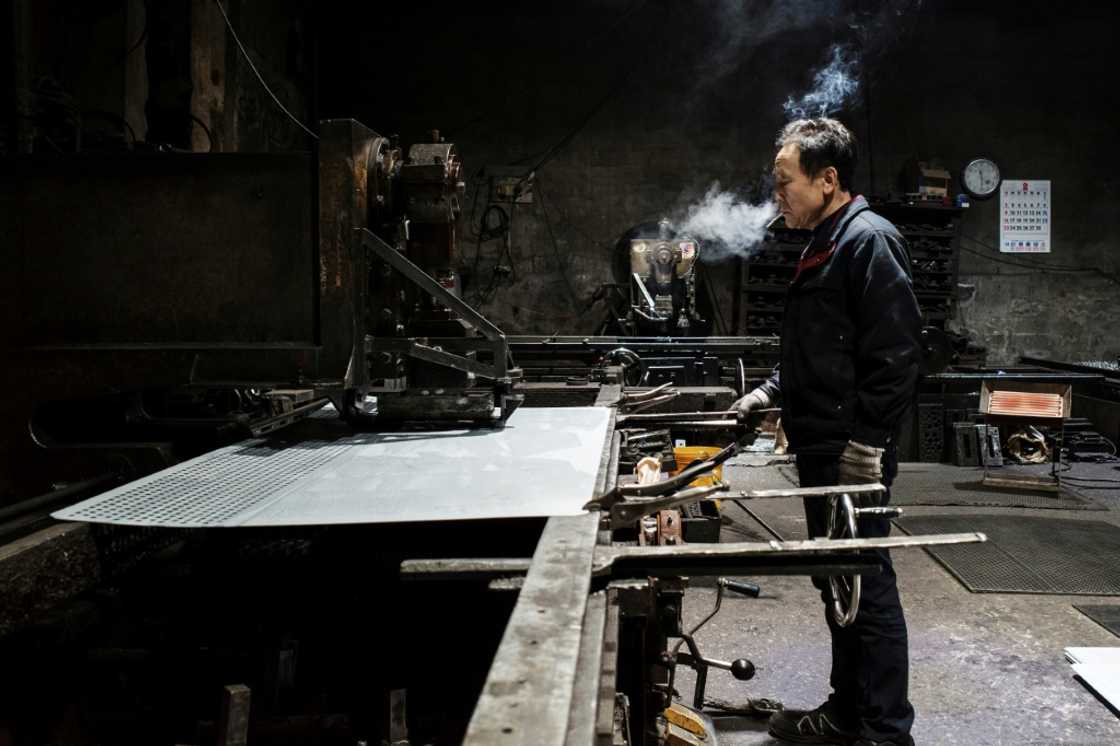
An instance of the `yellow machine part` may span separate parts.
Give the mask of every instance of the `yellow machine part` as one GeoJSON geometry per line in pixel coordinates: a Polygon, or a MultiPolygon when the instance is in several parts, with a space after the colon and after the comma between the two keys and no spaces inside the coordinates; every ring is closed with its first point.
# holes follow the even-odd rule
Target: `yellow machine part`
{"type": "Polygon", "coordinates": [[[676,702],[662,712],[668,724],[666,742],[668,746],[716,746],[716,741],[714,724],[708,716],[682,703],[676,702]]]}
{"type": "MultiPolygon", "coordinates": [[[[706,460],[719,453],[721,448],[714,446],[687,446],[674,448],[674,454],[677,466],[676,470],[670,472],[670,476],[675,475],[694,462],[706,460]]],[[[709,486],[714,485],[722,481],[722,463],[708,474],[691,481],[690,486],[709,486]]],[[[717,499],[716,504],[717,509],[721,507],[717,499]]]]}

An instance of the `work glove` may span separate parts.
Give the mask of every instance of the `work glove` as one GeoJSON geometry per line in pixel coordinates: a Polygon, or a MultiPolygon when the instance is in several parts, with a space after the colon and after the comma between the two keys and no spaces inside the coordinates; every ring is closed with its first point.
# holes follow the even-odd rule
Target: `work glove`
{"type": "Polygon", "coordinates": [[[885,449],[867,445],[849,440],[839,459],[839,484],[870,484],[880,482],[883,476],[882,467],[882,457],[885,449]]]}
{"type": "Polygon", "coordinates": [[[760,389],[755,389],[736,401],[732,406],[732,410],[736,410],[739,420],[745,420],[753,410],[769,408],[772,404],[772,399],[760,389]]]}

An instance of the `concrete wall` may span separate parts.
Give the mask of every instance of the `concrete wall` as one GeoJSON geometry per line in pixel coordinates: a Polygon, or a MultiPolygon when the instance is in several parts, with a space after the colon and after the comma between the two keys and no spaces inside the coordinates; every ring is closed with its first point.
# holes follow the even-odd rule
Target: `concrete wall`
{"type": "MultiPolygon", "coordinates": [[[[1028,262],[1119,271],[1110,238],[1116,210],[1115,88],[1106,78],[1112,23],[1104,4],[1063,5],[1059,12],[1040,2],[993,8],[983,4],[927,1],[915,12],[892,14],[914,3],[886,3],[870,12],[851,13],[851,3],[618,2],[511,4],[459,14],[440,4],[416,3],[408,10],[322,21],[323,116],[355,116],[379,131],[415,137],[433,126],[457,143],[471,174],[484,167],[532,167],[557,143],[565,142],[538,172],[533,204],[515,207],[512,234],[515,277],[501,280],[483,309],[510,332],[594,332],[606,307],[591,300],[600,284],[610,280],[610,250],[620,233],[640,222],[676,214],[714,181],[750,193],[770,166],[772,137],[784,121],[781,102],[805,89],[831,42],[857,40],[866,49],[862,99],[842,114],[870,151],[858,174],[865,194],[899,193],[898,175],[910,159],[936,157],[954,172],[976,154],[995,157],[1008,177],[1053,180],[1054,252],[1028,262]]],[[[993,262],[999,199],[975,205],[965,218],[966,249],[960,261],[965,298],[954,324],[990,347],[990,360],[1011,363],[1023,352],[1073,358],[1116,356],[1120,343],[1109,331],[1120,319],[1120,284],[1092,272],[1056,272],[993,262]]],[[[726,315],[730,310],[729,264],[709,264],[726,315]]],[[[476,283],[488,284],[501,243],[483,244],[476,283]]],[[[468,271],[475,265],[470,227],[462,243],[468,271]]],[[[484,177],[474,176],[467,197],[467,214],[484,177]]],[[[483,192],[473,216],[476,223],[487,200],[483,192]]]]}
{"type": "Polygon", "coordinates": [[[1115,19],[1106,5],[1074,5],[1050,12],[1035,12],[1028,6],[1011,13],[980,12],[942,17],[932,13],[909,48],[897,51],[889,60],[900,74],[883,76],[875,92],[874,126],[878,160],[887,175],[898,169],[905,154],[938,155],[954,167],[981,153],[998,160],[1007,179],[1050,179],[1052,183],[1053,253],[1039,256],[997,254],[999,197],[975,204],[965,217],[961,275],[962,298],[954,325],[989,347],[991,361],[1011,362],[1023,354],[1078,360],[1120,356],[1120,255],[1116,253],[1117,201],[1117,90],[1105,81],[1115,19]],[[944,61],[919,74],[910,68],[921,61],[944,61]],[[1035,268],[1031,265],[1085,268],[1071,272],[1035,268]],[[1000,263],[996,259],[1028,265],[1000,263]]]}

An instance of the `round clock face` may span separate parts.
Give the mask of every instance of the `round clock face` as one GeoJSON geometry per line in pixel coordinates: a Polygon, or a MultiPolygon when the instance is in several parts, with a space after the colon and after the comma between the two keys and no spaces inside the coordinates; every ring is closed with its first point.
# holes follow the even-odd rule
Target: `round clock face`
{"type": "Polygon", "coordinates": [[[973,197],[977,199],[986,199],[995,194],[1001,182],[1000,170],[992,160],[985,158],[977,158],[968,163],[963,170],[961,179],[964,190],[973,197]]]}

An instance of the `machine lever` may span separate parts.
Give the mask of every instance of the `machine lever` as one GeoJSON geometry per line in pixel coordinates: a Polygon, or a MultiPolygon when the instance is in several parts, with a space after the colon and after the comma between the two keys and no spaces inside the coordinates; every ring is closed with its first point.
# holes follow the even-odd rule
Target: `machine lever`
{"type": "Polygon", "coordinates": [[[752,679],[756,672],[756,668],[750,660],[742,658],[731,661],[726,661],[699,656],[692,652],[687,653],[678,653],[674,659],[677,664],[684,665],[697,671],[702,667],[719,669],[729,671],[736,680],[745,681],[752,679]]]}
{"type": "Polygon", "coordinates": [[[902,508],[886,506],[888,507],[877,507],[855,508],[855,512],[856,518],[883,518],[892,519],[900,517],[903,513],[902,508]]]}
{"type": "Polygon", "coordinates": [[[718,582],[723,587],[738,594],[753,598],[758,598],[761,592],[761,588],[758,584],[748,581],[737,581],[724,578],[720,578],[718,582]]]}

